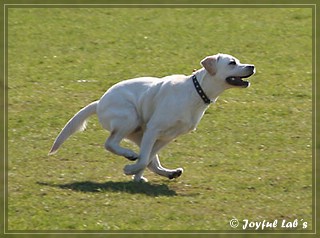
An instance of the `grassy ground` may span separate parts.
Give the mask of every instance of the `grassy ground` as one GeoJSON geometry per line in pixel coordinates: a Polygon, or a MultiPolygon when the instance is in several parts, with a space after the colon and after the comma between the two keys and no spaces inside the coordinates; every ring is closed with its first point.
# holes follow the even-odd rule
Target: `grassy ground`
{"type": "Polygon", "coordinates": [[[244,219],[252,221],[299,220],[298,230],[302,230],[302,220],[308,222],[307,230],[312,228],[312,9],[287,8],[269,9],[240,8],[172,9],[26,9],[9,9],[8,52],[9,97],[8,108],[8,230],[15,230],[229,230],[233,231],[240,230],[244,219]],[[134,184],[130,177],[123,175],[122,170],[127,161],[104,150],[103,145],[108,132],[102,130],[95,116],[90,120],[87,131],[70,138],[55,156],[47,157],[48,152],[56,135],[73,114],[90,102],[99,98],[111,85],[124,79],[140,76],[163,76],[177,73],[190,74],[194,68],[199,68],[199,61],[206,56],[219,52],[232,54],[244,62],[256,64],[257,70],[249,89],[226,91],[207,112],[196,132],[180,137],[160,153],[164,165],[168,167],[182,167],[186,170],[181,178],[171,181],[147,172],[148,184],[134,184]],[[228,223],[234,217],[240,221],[240,226],[234,230],[228,223]]]}

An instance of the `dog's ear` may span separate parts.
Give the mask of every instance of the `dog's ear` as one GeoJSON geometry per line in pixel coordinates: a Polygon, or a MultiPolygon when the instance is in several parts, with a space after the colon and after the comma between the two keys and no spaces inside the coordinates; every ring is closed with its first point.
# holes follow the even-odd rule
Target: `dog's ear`
{"type": "Polygon", "coordinates": [[[208,56],[205,58],[200,62],[203,67],[208,71],[211,76],[214,76],[216,73],[217,68],[216,65],[218,57],[217,55],[212,55],[214,56],[208,56]]]}

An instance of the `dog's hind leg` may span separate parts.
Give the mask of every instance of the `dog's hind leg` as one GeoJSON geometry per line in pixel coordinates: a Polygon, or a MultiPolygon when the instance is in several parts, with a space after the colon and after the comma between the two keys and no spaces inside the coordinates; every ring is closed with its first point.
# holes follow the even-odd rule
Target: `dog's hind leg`
{"type": "Polygon", "coordinates": [[[99,120],[104,129],[109,130],[110,134],[105,143],[105,149],[113,153],[124,157],[128,159],[133,161],[137,159],[138,155],[136,153],[129,149],[124,148],[120,146],[120,142],[128,135],[132,133],[139,128],[139,117],[137,114],[135,107],[126,100],[119,94],[118,99],[115,98],[111,95],[109,98],[107,97],[100,100],[99,107],[97,108],[97,112],[99,120]]]}
{"type": "Polygon", "coordinates": [[[111,134],[105,143],[105,148],[109,151],[113,153],[124,157],[132,161],[134,161],[138,158],[138,154],[129,149],[124,148],[119,145],[121,141],[125,136],[123,134],[116,131],[112,131],[111,134]]]}
{"type": "Polygon", "coordinates": [[[126,122],[126,124],[121,123],[122,120],[118,119],[120,120],[116,121],[112,124],[111,133],[109,137],[106,141],[105,144],[105,148],[109,151],[118,155],[123,156],[128,159],[132,161],[134,161],[138,158],[138,154],[129,149],[124,148],[120,146],[120,144],[121,140],[134,131],[138,126],[136,122],[134,121],[130,122],[126,122]]]}

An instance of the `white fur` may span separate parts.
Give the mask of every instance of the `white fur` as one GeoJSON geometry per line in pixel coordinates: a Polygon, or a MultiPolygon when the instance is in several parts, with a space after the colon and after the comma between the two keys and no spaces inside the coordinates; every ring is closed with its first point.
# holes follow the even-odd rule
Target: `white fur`
{"type": "MultiPolygon", "coordinates": [[[[136,163],[124,166],[124,172],[128,175],[134,175],[134,181],[147,180],[142,176],[146,167],[158,174],[170,178],[175,178],[180,176],[184,172],[182,168],[172,169],[174,170],[163,168],[159,161],[158,152],[171,141],[179,135],[195,130],[205,111],[208,107],[199,96],[192,82],[191,75],[187,76],[183,75],[171,75],[163,78],[145,77],[137,78],[123,81],[111,87],[101,98],[101,99],[90,104],[74,115],[62,130],[55,141],[49,154],[55,153],[62,143],[70,136],[77,131],[84,129],[85,122],[88,117],[96,113],[103,128],[110,131],[110,135],[105,144],[105,148],[114,153],[125,157],[131,160],[137,159],[136,163]],[[141,148],[138,154],[129,149],[120,146],[120,141],[125,138],[131,140],[141,148]]],[[[240,64],[238,60],[229,55],[223,54],[210,56],[201,61],[203,67],[194,73],[207,96],[214,102],[223,91],[229,88],[234,87],[226,82],[226,78],[230,76],[239,77],[251,75],[254,73],[254,68],[244,64],[240,64]],[[236,61],[236,65],[230,65],[230,61],[236,61]]]]}

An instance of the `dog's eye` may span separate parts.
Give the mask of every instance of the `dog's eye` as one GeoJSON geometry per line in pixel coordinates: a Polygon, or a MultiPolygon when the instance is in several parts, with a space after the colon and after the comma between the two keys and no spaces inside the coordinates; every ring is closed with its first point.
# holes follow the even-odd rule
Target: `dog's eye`
{"type": "Polygon", "coordinates": [[[229,65],[236,65],[236,62],[235,61],[231,61],[230,63],[229,61],[229,65]]]}

